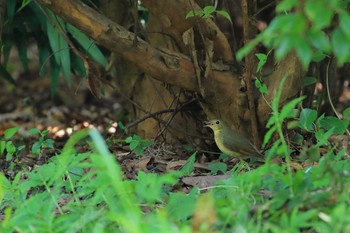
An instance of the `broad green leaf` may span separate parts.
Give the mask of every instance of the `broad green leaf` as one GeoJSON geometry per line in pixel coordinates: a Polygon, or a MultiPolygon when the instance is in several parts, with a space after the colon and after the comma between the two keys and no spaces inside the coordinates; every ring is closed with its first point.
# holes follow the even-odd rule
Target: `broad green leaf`
{"type": "Polygon", "coordinates": [[[317,81],[318,80],[314,77],[305,77],[302,81],[302,88],[304,88],[308,86],[316,83],[317,81]]]}
{"type": "Polygon", "coordinates": [[[306,40],[301,39],[297,41],[296,50],[298,57],[300,60],[302,64],[304,69],[306,70],[308,67],[312,59],[313,54],[312,50],[309,45],[304,41],[306,40]]]}
{"type": "Polygon", "coordinates": [[[289,11],[293,9],[292,8],[296,7],[299,2],[299,0],[284,0],[280,2],[279,2],[276,8],[276,11],[279,12],[289,11]]]}
{"type": "Polygon", "coordinates": [[[10,128],[4,131],[4,135],[6,140],[7,140],[13,137],[14,135],[19,129],[18,127],[12,127],[14,128],[10,128]]]}
{"type": "Polygon", "coordinates": [[[40,152],[41,147],[42,145],[40,141],[35,142],[32,146],[32,151],[31,149],[32,154],[39,154],[40,152]]]}
{"type": "Polygon", "coordinates": [[[33,135],[40,133],[40,130],[37,128],[33,128],[29,130],[28,129],[28,133],[32,134],[33,135]]]}
{"type": "Polygon", "coordinates": [[[194,164],[196,157],[197,152],[193,153],[195,154],[192,154],[190,158],[188,158],[187,163],[182,167],[180,171],[183,176],[187,176],[191,175],[191,172],[192,174],[194,168],[194,164]]]}
{"type": "Polygon", "coordinates": [[[264,82],[261,87],[259,89],[260,93],[265,94],[269,93],[268,92],[267,86],[264,82]]]}
{"type": "Polygon", "coordinates": [[[342,31],[338,28],[333,31],[331,39],[333,50],[339,64],[340,65],[344,64],[347,60],[349,58],[350,52],[350,41],[346,39],[346,37],[342,31]]]}
{"type": "Polygon", "coordinates": [[[308,131],[313,131],[314,129],[314,123],[317,117],[317,111],[313,109],[304,108],[301,112],[300,114],[299,127],[300,127],[308,131]]]}
{"type": "Polygon", "coordinates": [[[315,47],[318,50],[324,51],[326,53],[330,53],[331,51],[331,44],[329,38],[326,33],[317,29],[313,28],[311,28],[311,29],[307,31],[307,36],[310,41],[311,45],[315,47]]]}
{"type": "Polygon", "coordinates": [[[132,150],[133,150],[139,145],[139,141],[132,141],[129,146],[131,151],[132,150]]]}
{"type": "Polygon", "coordinates": [[[84,34],[76,28],[70,24],[67,25],[67,30],[71,33],[74,38],[83,48],[92,58],[104,67],[107,65],[107,61],[105,57],[101,51],[93,41],[91,40],[84,34]]]}
{"type": "Polygon", "coordinates": [[[333,17],[333,10],[326,5],[323,0],[319,0],[317,1],[306,1],[305,8],[305,12],[308,18],[312,21],[313,25],[316,29],[322,29],[330,25],[331,21],[333,17]]]}
{"type": "Polygon", "coordinates": [[[342,120],[336,117],[330,116],[325,116],[320,122],[320,127],[325,128],[323,129],[328,130],[333,129],[334,133],[337,133],[342,134],[345,132],[349,125],[349,122],[345,120],[342,120]]]}
{"type": "Polygon", "coordinates": [[[226,173],[227,169],[227,165],[226,163],[218,162],[217,163],[209,164],[208,167],[210,168],[211,172],[211,174],[218,174],[216,173],[220,172],[224,174],[226,173]]]}
{"type": "Polygon", "coordinates": [[[280,40],[281,40],[275,52],[275,57],[277,61],[280,61],[283,57],[287,55],[287,53],[291,51],[295,46],[295,42],[297,39],[297,37],[290,35],[292,36],[286,36],[282,38],[281,36],[280,40]]]}
{"type": "Polygon", "coordinates": [[[216,13],[221,15],[231,22],[232,23],[231,17],[230,16],[227,11],[221,10],[217,10],[216,13]]]}
{"type": "Polygon", "coordinates": [[[350,26],[349,28],[350,22],[350,17],[348,12],[347,11],[345,12],[342,11],[339,15],[340,15],[340,23],[339,25],[342,31],[346,36],[349,41],[350,39],[350,26]]]}
{"type": "Polygon", "coordinates": [[[169,198],[169,200],[166,206],[166,208],[168,211],[168,215],[171,216],[178,221],[183,221],[187,219],[192,215],[196,205],[196,201],[198,197],[199,190],[195,187],[196,188],[192,188],[191,193],[187,194],[181,192],[175,193],[170,193],[169,198]]]}

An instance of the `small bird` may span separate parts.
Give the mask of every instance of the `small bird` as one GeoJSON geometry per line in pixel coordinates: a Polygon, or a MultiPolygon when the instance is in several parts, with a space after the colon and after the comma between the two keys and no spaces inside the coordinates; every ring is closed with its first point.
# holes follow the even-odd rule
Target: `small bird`
{"type": "Polygon", "coordinates": [[[204,122],[204,127],[208,127],[212,129],[214,133],[214,137],[216,144],[221,151],[226,154],[237,158],[244,159],[255,157],[256,158],[260,158],[262,161],[262,156],[260,152],[256,148],[246,137],[230,128],[224,121],[217,119],[204,122]]]}

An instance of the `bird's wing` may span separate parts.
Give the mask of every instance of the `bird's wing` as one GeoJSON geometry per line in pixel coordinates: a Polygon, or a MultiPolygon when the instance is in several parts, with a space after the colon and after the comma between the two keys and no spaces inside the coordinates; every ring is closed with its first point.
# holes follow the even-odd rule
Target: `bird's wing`
{"type": "Polygon", "coordinates": [[[244,155],[254,156],[255,155],[259,155],[259,153],[257,149],[252,145],[250,141],[243,136],[238,133],[234,132],[231,132],[225,136],[223,142],[224,146],[230,150],[238,153],[244,155]]]}

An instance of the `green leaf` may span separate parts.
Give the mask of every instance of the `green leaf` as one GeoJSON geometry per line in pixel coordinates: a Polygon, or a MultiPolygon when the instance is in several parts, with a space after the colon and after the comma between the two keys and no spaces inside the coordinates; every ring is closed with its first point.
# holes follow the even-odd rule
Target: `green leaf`
{"type": "Polygon", "coordinates": [[[57,90],[59,77],[60,72],[60,68],[56,61],[57,60],[53,57],[51,57],[50,60],[50,85],[51,93],[52,97],[55,96],[57,90]]]}
{"type": "Polygon", "coordinates": [[[226,173],[227,169],[228,168],[226,163],[218,162],[217,163],[209,164],[208,167],[210,168],[211,172],[211,174],[218,174],[216,173],[220,172],[224,174],[226,173]]]}
{"type": "Polygon", "coordinates": [[[6,129],[4,132],[5,139],[7,140],[13,137],[14,135],[19,129],[18,127],[14,127],[12,128],[6,129]]]}
{"type": "Polygon", "coordinates": [[[54,149],[54,141],[51,139],[46,139],[44,142],[45,146],[48,148],[54,149]]]}
{"type": "Polygon", "coordinates": [[[259,45],[259,39],[258,41],[259,35],[258,38],[249,42],[248,44],[244,45],[245,46],[241,48],[237,51],[236,56],[238,61],[241,61],[258,43],[259,45]]]}
{"type": "Polygon", "coordinates": [[[0,156],[3,154],[6,148],[6,141],[2,140],[0,142],[0,156]]]}
{"type": "Polygon", "coordinates": [[[350,39],[350,26],[349,28],[350,22],[350,17],[348,12],[346,11],[341,11],[339,15],[340,17],[340,23],[339,25],[342,31],[346,36],[349,41],[350,39]]]}
{"type": "Polygon", "coordinates": [[[295,41],[299,39],[295,36],[291,35],[289,36],[282,37],[281,35],[280,41],[281,40],[275,52],[275,57],[277,61],[280,61],[283,57],[287,55],[287,53],[291,51],[295,46],[295,41]]]}
{"type": "Polygon", "coordinates": [[[129,146],[130,148],[130,150],[134,150],[139,144],[141,142],[137,141],[132,141],[129,146]]]}
{"type": "Polygon", "coordinates": [[[70,50],[68,45],[64,38],[60,36],[59,38],[59,42],[60,52],[59,52],[61,63],[61,67],[67,83],[70,88],[72,84],[71,69],[70,50]]]}
{"type": "Polygon", "coordinates": [[[312,59],[313,55],[312,49],[310,47],[305,41],[306,40],[300,39],[297,43],[296,50],[298,57],[300,60],[302,64],[304,69],[306,70],[308,67],[312,59]]]}
{"type": "Polygon", "coordinates": [[[349,57],[350,53],[350,41],[347,40],[346,37],[342,31],[338,28],[334,30],[332,34],[331,41],[334,53],[336,55],[339,65],[341,65],[345,63],[349,57]]]}
{"type": "Polygon", "coordinates": [[[350,107],[349,107],[345,109],[343,113],[344,117],[344,119],[348,120],[349,122],[350,120],[350,107]]]}
{"type": "Polygon", "coordinates": [[[7,12],[6,10],[7,15],[7,19],[10,23],[13,19],[15,14],[16,6],[17,1],[13,0],[12,1],[8,1],[4,2],[7,4],[3,6],[7,6],[7,12]]]}
{"type": "Polygon", "coordinates": [[[51,131],[47,130],[43,130],[41,133],[42,136],[45,136],[51,131]]]}
{"type": "Polygon", "coordinates": [[[199,191],[197,187],[193,188],[192,187],[191,193],[187,194],[181,192],[175,193],[170,193],[169,198],[168,204],[166,206],[169,216],[171,216],[178,221],[183,221],[187,219],[192,215],[194,210],[196,206],[196,199],[197,201],[199,191]]]}
{"type": "Polygon", "coordinates": [[[1,63],[0,65],[0,77],[4,78],[6,80],[14,85],[16,84],[16,83],[12,76],[1,63]]]}
{"type": "Polygon", "coordinates": [[[332,136],[334,132],[334,128],[332,128],[326,132],[325,133],[323,129],[316,131],[315,136],[318,141],[318,144],[317,142],[316,147],[321,147],[319,146],[327,145],[328,143],[328,138],[329,140],[330,136],[332,136]]]}
{"type": "Polygon", "coordinates": [[[39,154],[40,152],[40,151],[42,144],[40,141],[38,141],[34,143],[32,147],[32,154],[39,154]]]}
{"type": "Polygon", "coordinates": [[[29,68],[28,63],[27,48],[27,44],[25,39],[20,39],[20,41],[16,41],[16,46],[18,51],[19,57],[23,66],[24,70],[27,72],[29,68]]]}
{"type": "Polygon", "coordinates": [[[23,11],[23,7],[24,8],[30,3],[31,3],[32,0],[23,0],[21,5],[20,8],[15,12],[17,13],[21,11],[22,9],[23,11]]]}
{"type": "Polygon", "coordinates": [[[203,17],[205,18],[206,17],[212,17],[212,15],[215,11],[216,10],[215,6],[207,6],[203,8],[203,13],[204,13],[203,17]]]}
{"type": "Polygon", "coordinates": [[[40,133],[40,130],[37,128],[33,128],[29,130],[28,129],[28,133],[32,134],[33,135],[40,133]]]}
{"type": "Polygon", "coordinates": [[[130,136],[126,138],[125,141],[127,143],[131,143],[133,140],[131,136],[130,136]]]}
{"type": "Polygon", "coordinates": [[[61,60],[59,52],[60,52],[60,37],[61,37],[56,29],[51,25],[50,20],[48,20],[47,23],[47,37],[48,35],[50,45],[57,64],[60,65],[61,65],[61,60]]]}
{"type": "Polygon", "coordinates": [[[70,24],[67,24],[67,30],[71,33],[74,38],[83,48],[91,57],[93,59],[103,66],[104,68],[107,64],[107,61],[105,57],[101,51],[95,43],[91,40],[84,34],[79,30],[70,24]]]}
{"type": "Polygon", "coordinates": [[[186,19],[192,17],[196,16],[200,17],[204,14],[202,10],[196,10],[194,11],[192,10],[188,12],[186,16],[186,19]]]}
{"type": "Polygon", "coordinates": [[[230,16],[228,12],[223,10],[218,10],[215,12],[221,15],[231,22],[232,23],[231,17],[230,16]]]}
{"type": "Polygon", "coordinates": [[[301,111],[300,115],[299,126],[300,127],[308,131],[312,131],[315,130],[314,125],[314,121],[316,120],[317,116],[317,111],[312,109],[305,108],[301,111]]]}
{"type": "Polygon", "coordinates": [[[308,86],[316,83],[317,81],[318,80],[314,77],[305,77],[302,81],[302,88],[304,88],[308,86]]]}
{"type": "Polygon", "coordinates": [[[310,41],[310,42],[316,49],[324,52],[328,54],[329,53],[331,52],[331,44],[329,38],[325,32],[318,30],[314,28],[311,28],[311,29],[307,31],[307,36],[310,41]]]}
{"type": "Polygon", "coordinates": [[[180,171],[183,176],[187,176],[191,175],[191,172],[192,174],[194,168],[194,164],[196,157],[197,152],[193,153],[189,159],[188,159],[186,164],[182,167],[180,171]]]}
{"type": "Polygon", "coordinates": [[[267,55],[266,55],[262,53],[259,53],[255,54],[259,61],[256,72],[259,72],[265,64],[267,60],[267,55]]]}
{"type": "Polygon", "coordinates": [[[16,152],[16,148],[12,141],[8,141],[6,144],[6,149],[7,153],[12,155],[13,154],[16,152]]]}
{"type": "Polygon", "coordinates": [[[320,30],[330,25],[331,21],[333,17],[333,11],[329,6],[325,5],[323,1],[319,0],[320,1],[306,1],[305,7],[304,9],[307,16],[313,23],[313,27],[320,30]]]}
{"type": "Polygon", "coordinates": [[[328,130],[333,129],[334,133],[342,134],[345,132],[349,125],[349,122],[345,120],[342,120],[336,117],[330,116],[326,116],[318,123],[320,123],[320,127],[325,128],[323,129],[328,130]]]}
{"type": "Polygon", "coordinates": [[[275,133],[277,128],[276,127],[275,125],[269,129],[266,134],[265,134],[263,143],[262,147],[264,148],[270,140],[271,139],[273,134],[275,133]]]}
{"type": "Polygon", "coordinates": [[[281,111],[280,116],[281,120],[284,120],[286,118],[293,117],[294,115],[294,111],[293,111],[297,104],[298,105],[304,98],[305,100],[305,96],[302,96],[295,99],[294,99],[285,105],[283,107],[281,111]]]}
{"type": "Polygon", "coordinates": [[[296,7],[299,2],[299,0],[283,0],[282,2],[278,3],[277,8],[276,6],[276,11],[279,12],[289,11],[293,9],[292,8],[296,7]]]}
{"type": "Polygon", "coordinates": [[[269,93],[268,92],[267,86],[264,82],[263,84],[259,89],[260,93],[265,94],[269,93]]]}

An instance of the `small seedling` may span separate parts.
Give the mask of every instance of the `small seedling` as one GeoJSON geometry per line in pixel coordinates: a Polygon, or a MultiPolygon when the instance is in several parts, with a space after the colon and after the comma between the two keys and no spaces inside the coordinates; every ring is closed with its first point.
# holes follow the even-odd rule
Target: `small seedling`
{"type": "Polygon", "coordinates": [[[46,136],[49,132],[49,130],[45,130],[41,131],[39,129],[35,128],[32,129],[28,131],[28,132],[33,135],[37,134],[41,135],[39,136],[39,140],[34,143],[32,147],[32,153],[37,155],[41,153],[43,149],[47,148],[54,149],[54,143],[52,139],[45,139],[46,136]]]}
{"type": "Polygon", "coordinates": [[[154,144],[152,143],[154,142],[146,140],[142,140],[138,135],[134,135],[125,139],[125,142],[129,144],[130,150],[135,151],[136,155],[139,156],[143,153],[144,149],[145,148],[150,146],[154,144]]]}

